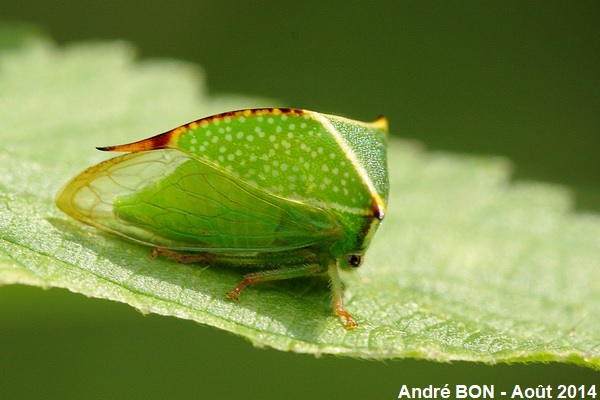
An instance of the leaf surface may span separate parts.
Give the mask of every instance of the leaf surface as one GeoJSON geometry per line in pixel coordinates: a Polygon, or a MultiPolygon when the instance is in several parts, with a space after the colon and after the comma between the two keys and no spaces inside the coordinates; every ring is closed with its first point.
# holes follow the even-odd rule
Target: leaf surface
{"type": "Polygon", "coordinates": [[[239,282],[245,271],[178,264],[167,259],[151,260],[148,248],[118,239],[78,223],[57,210],[53,200],[60,187],[79,171],[108,157],[93,147],[128,142],[157,134],[186,122],[226,110],[278,105],[264,99],[208,95],[200,68],[176,61],[136,61],[131,47],[123,43],[90,43],[60,48],[40,39],[5,47],[0,56],[0,283],[64,288],[89,296],[125,302],[141,311],[194,320],[242,335],[258,345],[289,351],[383,359],[409,357],[437,360],[467,360],[483,362],[564,361],[600,369],[600,216],[573,213],[567,190],[542,183],[510,183],[510,166],[504,159],[425,152],[417,144],[392,137],[389,147],[391,193],[388,214],[367,255],[365,265],[356,273],[344,274],[346,306],[360,324],[358,330],[346,331],[331,311],[331,300],[325,280],[309,279],[260,285],[246,290],[238,304],[227,299],[224,294],[239,282]]]}

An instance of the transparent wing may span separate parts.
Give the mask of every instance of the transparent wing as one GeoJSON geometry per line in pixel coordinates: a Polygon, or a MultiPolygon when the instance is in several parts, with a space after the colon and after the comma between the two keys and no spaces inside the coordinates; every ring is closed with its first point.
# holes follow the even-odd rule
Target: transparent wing
{"type": "Polygon", "coordinates": [[[280,251],[305,247],[318,243],[334,241],[341,233],[332,214],[320,208],[266,194],[225,172],[194,159],[177,150],[160,150],[126,154],[106,161],[88,169],[67,184],[56,198],[58,206],[76,219],[98,228],[150,246],[181,250],[219,252],[280,251]]]}

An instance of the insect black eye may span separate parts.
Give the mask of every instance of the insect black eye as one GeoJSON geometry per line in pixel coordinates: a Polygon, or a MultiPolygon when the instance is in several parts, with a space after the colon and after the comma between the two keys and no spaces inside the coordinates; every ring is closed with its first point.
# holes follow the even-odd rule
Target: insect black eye
{"type": "Polygon", "coordinates": [[[363,258],[361,254],[357,254],[353,253],[354,254],[350,254],[346,255],[346,261],[348,265],[354,268],[358,267],[362,264],[363,258]]]}

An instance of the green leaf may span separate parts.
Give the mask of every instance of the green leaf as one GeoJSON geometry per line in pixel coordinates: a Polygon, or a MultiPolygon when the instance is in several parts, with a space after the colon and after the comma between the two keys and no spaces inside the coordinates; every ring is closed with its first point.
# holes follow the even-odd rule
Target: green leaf
{"type": "Polygon", "coordinates": [[[408,357],[436,360],[469,360],[482,362],[563,361],[600,369],[600,216],[574,213],[566,190],[538,183],[510,183],[508,162],[500,159],[425,152],[413,143],[391,138],[389,151],[392,192],[387,217],[359,272],[344,274],[346,306],[360,324],[357,330],[347,331],[333,314],[326,281],[313,278],[247,288],[238,304],[227,299],[224,294],[239,282],[244,271],[178,264],[167,259],[152,260],[148,248],[120,240],[80,224],[60,212],[54,205],[54,195],[67,180],[87,167],[108,157],[93,147],[128,142],[153,135],[197,118],[230,109],[277,105],[266,100],[236,96],[215,96],[207,94],[200,68],[173,60],[135,62],[131,47],[123,43],[97,43],[58,48],[47,41],[37,40],[0,52],[0,283],[60,287],[89,296],[125,302],[142,311],[188,319],[243,335],[257,345],[298,352],[386,359],[408,357]]]}

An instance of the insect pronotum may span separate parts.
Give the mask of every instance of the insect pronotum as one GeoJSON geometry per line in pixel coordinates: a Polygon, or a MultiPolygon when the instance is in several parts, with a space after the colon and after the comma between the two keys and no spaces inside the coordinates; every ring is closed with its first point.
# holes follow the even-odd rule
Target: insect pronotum
{"type": "Polygon", "coordinates": [[[89,168],[77,176],[62,189],[57,198],[58,207],[76,219],[105,231],[154,248],[152,256],[163,255],[184,263],[200,262],[212,265],[253,267],[255,271],[246,275],[240,284],[227,293],[227,297],[237,301],[243,288],[256,283],[300,277],[327,272],[329,276],[335,314],[344,319],[346,329],[357,327],[354,319],[344,308],[339,270],[361,266],[366,249],[385,214],[389,187],[386,155],[387,121],[382,117],[370,124],[300,109],[248,109],[215,115],[192,122],[151,138],[128,144],[98,148],[102,151],[127,152],[89,168]]]}

